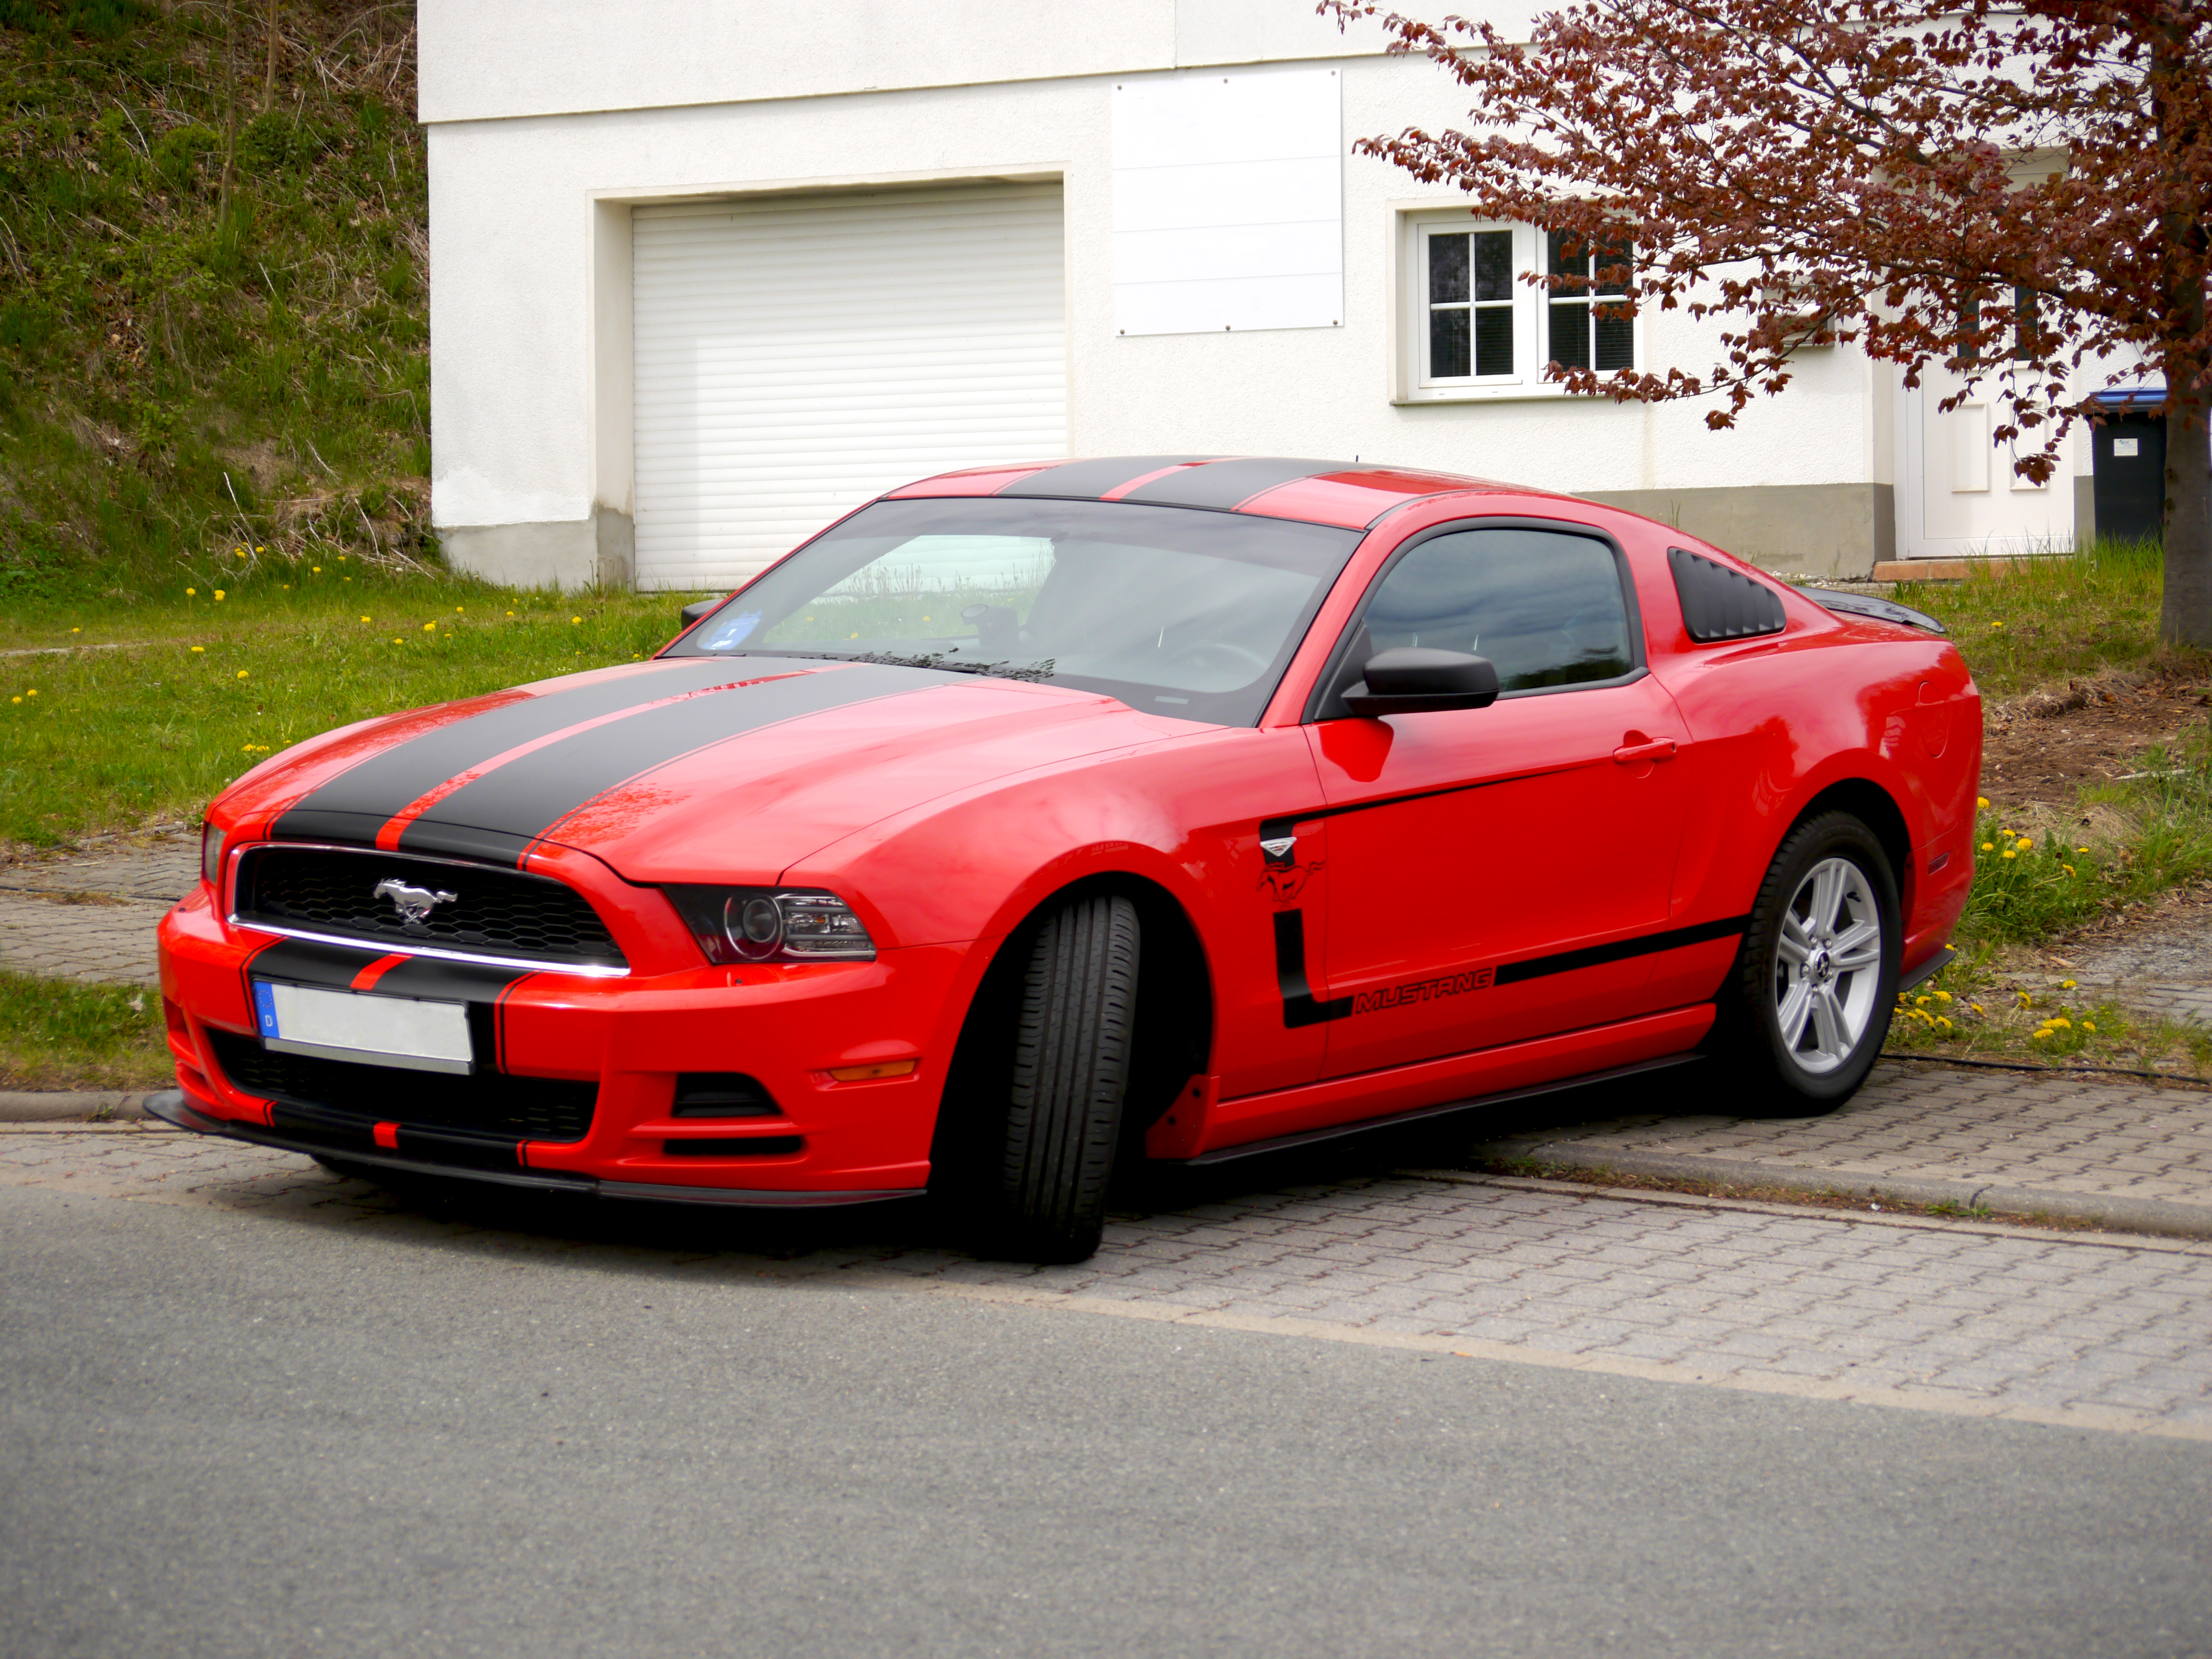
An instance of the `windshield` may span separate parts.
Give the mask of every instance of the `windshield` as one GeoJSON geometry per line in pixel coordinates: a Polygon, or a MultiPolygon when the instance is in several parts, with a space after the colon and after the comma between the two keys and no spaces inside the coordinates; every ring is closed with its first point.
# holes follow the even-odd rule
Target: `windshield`
{"type": "Polygon", "coordinates": [[[1359,532],[1233,514],[1137,504],[990,498],[942,498],[878,501],[820,536],[741,591],[671,651],[669,655],[801,656],[883,660],[1039,681],[1105,692],[1141,710],[1220,724],[1255,725],[1324,595],[1358,543],[1359,532]]]}

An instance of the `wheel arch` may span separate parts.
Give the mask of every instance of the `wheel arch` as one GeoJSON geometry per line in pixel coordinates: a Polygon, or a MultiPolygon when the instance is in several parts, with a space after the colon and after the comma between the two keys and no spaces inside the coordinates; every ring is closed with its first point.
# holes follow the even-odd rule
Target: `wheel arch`
{"type": "Polygon", "coordinates": [[[1072,901],[1107,895],[1127,898],[1137,910],[1139,929],[1137,1016],[1123,1123],[1124,1146],[1141,1144],[1143,1132],[1174,1103],[1189,1077],[1208,1069],[1214,1039],[1216,1002],[1213,978],[1202,934],[1180,899],[1158,882],[1130,870],[1095,871],[1060,885],[1037,900],[1019,921],[988,945],[991,954],[961,1015],[933,1138],[933,1171],[962,1162],[993,1102],[1004,1098],[1004,1072],[1011,1075],[1014,1024],[1031,947],[1046,917],[1072,901]]]}
{"type": "Polygon", "coordinates": [[[1791,820],[1777,845],[1777,851],[1801,825],[1828,811],[1845,811],[1868,825],[1888,859],[1898,893],[1901,938],[1912,911],[1914,887],[1911,832],[1905,814],[1891,793],[1880,784],[1861,776],[1833,781],[1818,792],[1791,820]]]}

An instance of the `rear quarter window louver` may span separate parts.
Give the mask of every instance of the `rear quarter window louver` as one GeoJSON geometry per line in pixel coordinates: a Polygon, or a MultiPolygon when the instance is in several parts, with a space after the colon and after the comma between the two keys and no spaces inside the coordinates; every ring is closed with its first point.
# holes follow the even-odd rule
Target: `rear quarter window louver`
{"type": "Polygon", "coordinates": [[[1682,549],[1669,548],[1668,556],[1688,635],[1698,644],[1779,634],[1785,627],[1786,617],[1778,594],[1743,574],[1682,549]]]}

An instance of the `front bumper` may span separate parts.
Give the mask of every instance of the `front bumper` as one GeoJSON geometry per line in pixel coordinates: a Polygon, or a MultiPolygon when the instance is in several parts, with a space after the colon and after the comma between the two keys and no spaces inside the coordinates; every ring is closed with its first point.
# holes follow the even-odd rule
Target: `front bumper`
{"type": "Polygon", "coordinates": [[[143,1104],[152,1115],[177,1127],[313,1156],[342,1157],[347,1161],[406,1174],[470,1179],[543,1193],[664,1202],[702,1203],[757,1207],[813,1208],[925,1196],[924,1188],[816,1191],[684,1186],[600,1179],[586,1176],[465,1167],[442,1161],[405,1157],[396,1152],[335,1146],[316,1137],[285,1133],[234,1120],[213,1118],[194,1109],[182,1089],[150,1095],[143,1104]]]}
{"type": "Polygon", "coordinates": [[[614,978],[480,969],[356,948],[281,939],[221,918],[204,885],[166,916],[160,929],[161,981],[181,1099],[161,1116],[180,1127],[346,1160],[552,1190],[721,1203],[800,1205],[870,1201],[923,1190],[944,1069],[955,1039],[967,951],[960,946],[886,950],[876,962],[732,968],[678,964],[614,978]],[[320,1097],[276,1066],[241,1066],[263,1054],[250,988],[256,977],[467,1003],[484,1088],[374,1066],[349,1066],[347,1098],[320,1097]],[[774,1105],[765,1115],[678,1115],[679,1077],[740,1073],[759,1084],[774,1105]],[[477,1093],[526,1101],[535,1085],[582,1109],[517,1115],[489,1127],[453,1108],[477,1093]],[[839,1080],[832,1071],[911,1063],[905,1075],[839,1080]]]}

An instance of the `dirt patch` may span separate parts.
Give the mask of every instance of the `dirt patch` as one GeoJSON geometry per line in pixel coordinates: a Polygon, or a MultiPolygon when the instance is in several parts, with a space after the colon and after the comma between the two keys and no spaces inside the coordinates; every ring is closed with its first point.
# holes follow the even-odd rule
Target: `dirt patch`
{"type": "Polygon", "coordinates": [[[2157,746],[2176,750],[2187,733],[2205,729],[2212,701],[2212,684],[2194,678],[2114,672],[2042,690],[1986,709],[1981,793],[2004,806],[2072,807],[2080,787],[2121,781],[2146,771],[2145,752],[2157,746]]]}

